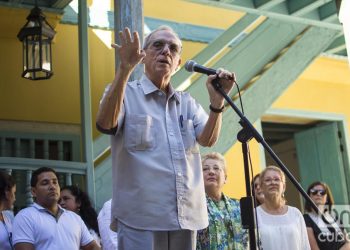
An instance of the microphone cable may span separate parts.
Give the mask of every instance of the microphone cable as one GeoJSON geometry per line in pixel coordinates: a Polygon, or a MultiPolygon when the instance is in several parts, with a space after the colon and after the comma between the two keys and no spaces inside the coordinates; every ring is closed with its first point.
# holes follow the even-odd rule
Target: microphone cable
{"type": "MultiPolygon", "coordinates": [[[[255,234],[256,236],[256,243],[257,249],[261,249],[261,242],[258,223],[257,213],[255,204],[257,204],[257,202],[255,194],[255,188],[253,184],[251,190],[253,199],[254,211],[254,215],[256,219],[255,221],[256,225],[255,224],[256,228],[255,234]]],[[[238,94],[239,102],[240,102],[241,110],[241,111],[244,116],[244,108],[241,94],[240,89],[235,76],[234,85],[236,86],[238,94]]],[[[251,174],[250,179],[253,180],[254,174],[252,161],[250,151],[249,145],[247,142],[247,152],[249,161],[249,165],[251,174]]]]}

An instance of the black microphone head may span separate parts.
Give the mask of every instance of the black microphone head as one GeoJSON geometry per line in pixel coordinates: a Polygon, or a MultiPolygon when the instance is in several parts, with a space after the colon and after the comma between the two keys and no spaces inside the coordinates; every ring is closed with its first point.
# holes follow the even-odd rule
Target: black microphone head
{"type": "Polygon", "coordinates": [[[186,70],[190,72],[194,72],[194,68],[197,63],[196,62],[192,60],[188,60],[185,64],[184,66],[186,70]]]}

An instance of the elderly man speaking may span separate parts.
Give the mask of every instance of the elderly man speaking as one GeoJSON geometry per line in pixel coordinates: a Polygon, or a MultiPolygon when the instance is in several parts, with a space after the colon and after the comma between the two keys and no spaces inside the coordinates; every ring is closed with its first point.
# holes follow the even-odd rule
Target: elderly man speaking
{"type": "Polygon", "coordinates": [[[212,146],[217,140],[221,128],[224,99],[213,87],[211,82],[218,77],[225,92],[228,93],[232,88],[234,81],[234,74],[224,70],[218,70],[217,74],[209,76],[206,84],[210,99],[210,112],[209,117],[204,110],[188,93],[176,91],[170,83],[172,75],[181,63],[182,44],[177,34],[169,26],[161,26],[146,37],[143,49],[141,50],[138,32],[131,33],[128,28],[119,32],[120,44],[113,44],[120,61],[114,80],[106,89],[101,101],[97,117],[97,127],[101,132],[111,134],[111,143],[113,178],[112,216],[117,221],[118,245],[120,250],[150,250],[157,249],[162,250],[173,249],[190,250],[195,249],[196,239],[196,230],[207,227],[208,222],[199,146],[212,146]],[[128,82],[130,75],[139,63],[144,63],[145,73],[139,80],[128,82]]]}

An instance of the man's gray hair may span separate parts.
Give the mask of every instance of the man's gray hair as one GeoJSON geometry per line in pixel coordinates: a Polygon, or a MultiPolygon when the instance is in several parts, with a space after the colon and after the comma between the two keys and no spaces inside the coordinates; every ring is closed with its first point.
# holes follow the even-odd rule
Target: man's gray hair
{"type": "Polygon", "coordinates": [[[161,25],[156,29],[154,30],[145,37],[144,42],[143,49],[147,49],[150,45],[152,36],[157,32],[160,31],[168,31],[174,35],[176,37],[180,44],[181,48],[182,48],[182,44],[181,40],[176,32],[169,26],[165,25],[161,25]]]}

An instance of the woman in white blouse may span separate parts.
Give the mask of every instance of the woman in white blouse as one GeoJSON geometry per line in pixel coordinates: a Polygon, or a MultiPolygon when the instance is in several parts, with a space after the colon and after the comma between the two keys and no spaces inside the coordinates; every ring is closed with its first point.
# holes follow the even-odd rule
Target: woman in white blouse
{"type": "Polygon", "coordinates": [[[259,231],[262,249],[267,250],[310,250],[310,245],[308,239],[306,227],[303,216],[299,210],[295,207],[287,206],[284,198],[284,194],[286,186],[285,177],[284,173],[278,168],[274,166],[269,166],[260,174],[260,186],[265,198],[264,203],[257,208],[257,223],[259,231]]]}

